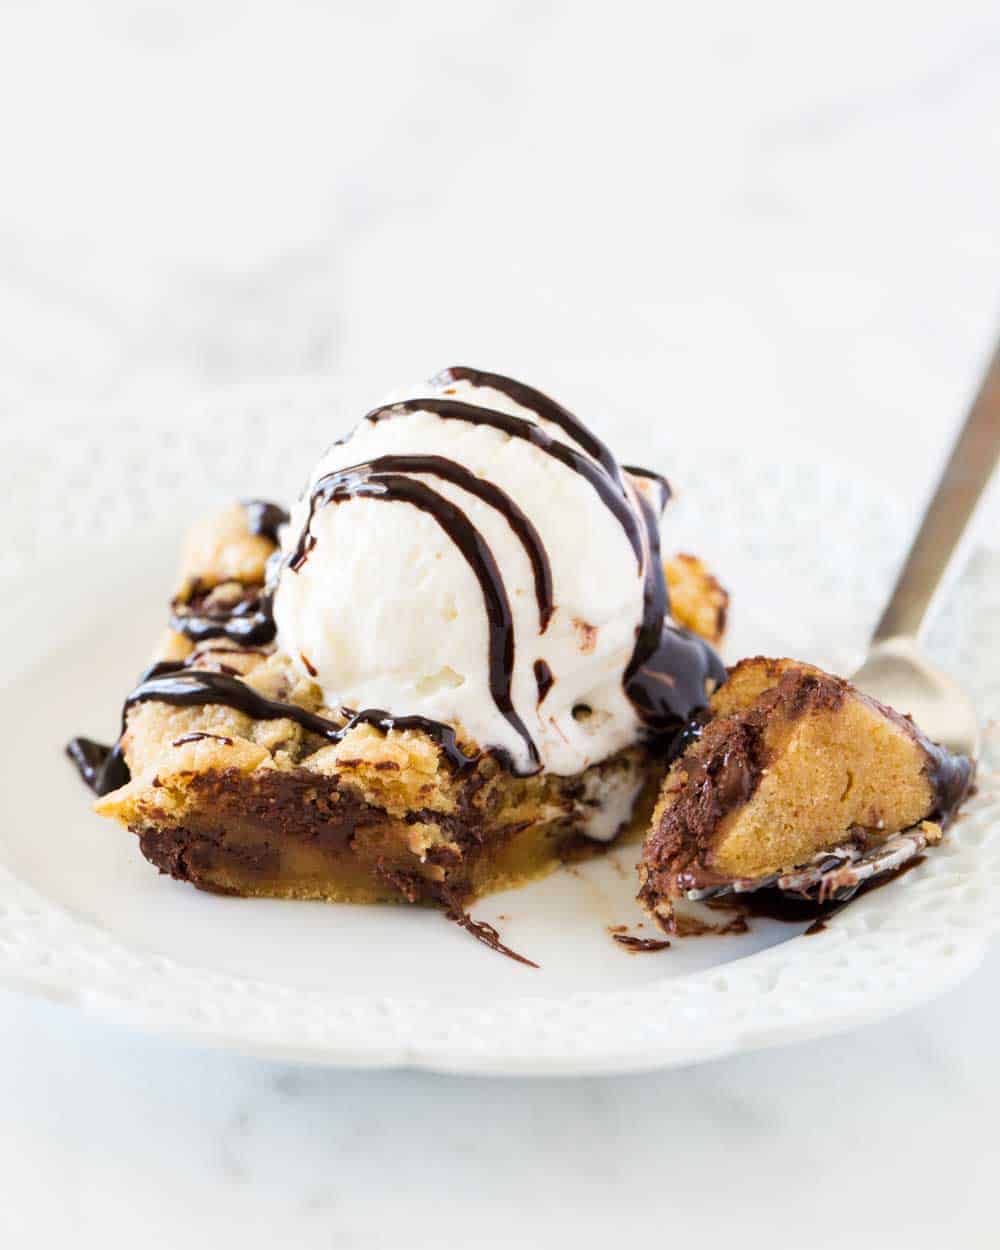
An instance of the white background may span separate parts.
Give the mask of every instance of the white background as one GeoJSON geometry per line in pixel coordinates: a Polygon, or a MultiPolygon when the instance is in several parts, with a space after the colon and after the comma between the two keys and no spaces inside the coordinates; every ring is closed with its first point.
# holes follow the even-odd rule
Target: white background
{"type": "MultiPolygon", "coordinates": [[[[995,3],[881,4],[423,3],[4,3],[0,3],[0,417],[5,429],[118,415],[143,423],[176,413],[177,433],[205,391],[295,375],[338,377],[360,408],[397,383],[461,362],[520,375],[636,438],[653,421],[705,451],[743,439],[780,457],[785,446],[862,470],[917,513],[990,347],[1000,308],[1000,12],[995,3]]],[[[579,1081],[487,1081],[297,1070],[137,1038],[12,994],[0,994],[0,1242],[14,1246],[303,1246],[580,1245],[677,1240],[796,1247],[996,1246],[998,955],[969,982],[937,1004],[855,1035],[667,1075],[579,1081]]]]}

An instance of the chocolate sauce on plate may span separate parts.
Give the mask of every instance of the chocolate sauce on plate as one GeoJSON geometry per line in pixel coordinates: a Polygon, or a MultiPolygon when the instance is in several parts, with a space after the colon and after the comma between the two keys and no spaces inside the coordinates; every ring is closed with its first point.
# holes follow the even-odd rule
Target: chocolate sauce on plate
{"type": "MultiPolygon", "coordinates": [[[[67,744],[66,753],[73,762],[82,780],[99,798],[128,783],[130,779],[130,773],[124,758],[122,739],[125,732],[128,708],[132,705],[127,698],[121,713],[121,726],[118,740],[111,747],[83,737],[74,738],[67,744]]],[[[147,668],[140,676],[137,688],[141,688],[143,684],[164,674],[176,672],[184,667],[184,661],[161,661],[147,668]]]]}
{"type": "Polygon", "coordinates": [[[447,887],[441,886],[435,892],[436,899],[444,908],[446,918],[464,929],[479,941],[491,949],[517,962],[538,969],[539,965],[532,960],[520,954],[504,944],[497,929],[485,921],[476,921],[471,918],[461,904],[447,887]]]}
{"type": "Polygon", "coordinates": [[[811,936],[822,932],[831,918],[862,896],[890,884],[925,861],[926,855],[918,855],[899,866],[863,882],[849,892],[833,900],[824,902],[773,887],[752,891],[739,895],[728,895],[723,899],[707,902],[711,908],[746,916],[766,918],[796,924],[811,922],[802,935],[811,936]]]}
{"type": "Polygon", "coordinates": [[[113,748],[85,737],[76,737],[67,744],[66,753],[72,761],[85,784],[99,795],[108,792],[100,788],[100,779],[113,748]]]}
{"type": "Polygon", "coordinates": [[[671,946],[670,940],[642,938],[628,934],[612,933],[612,939],[633,953],[652,952],[663,950],[671,946]]]}
{"type": "Polygon", "coordinates": [[[504,944],[497,929],[485,921],[475,921],[460,907],[447,906],[445,912],[446,918],[463,928],[479,941],[491,949],[515,961],[533,968],[538,969],[540,965],[504,944]]]}

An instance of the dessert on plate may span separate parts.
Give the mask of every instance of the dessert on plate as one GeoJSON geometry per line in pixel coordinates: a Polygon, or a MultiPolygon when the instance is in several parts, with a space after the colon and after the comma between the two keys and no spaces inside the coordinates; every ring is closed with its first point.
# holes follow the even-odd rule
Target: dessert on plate
{"type": "Polygon", "coordinates": [[[726,679],[714,647],[723,633],[728,596],[696,557],[661,558],[661,517],[670,489],[655,472],[621,466],[607,447],[569,411],[534,389],[499,375],[454,367],[378,407],[322,455],[291,514],[261,501],[233,505],[193,527],[185,546],[180,579],[153,665],[125,700],[120,739],[111,750],[78,738],[69,751],[99,796],[95,809],[135,832],[144,855],[162,871],[206,889],[234,894],[439,904],[458,917],[469,899],[543,874],[585,846],[598,848],[646,825],[665,769],[666,746],[726,679]]]}
{"type": "MultiPolygon", "coordinates": [[[[823,906],[905,869],[936,841],[970,788],[973,765],[929,741],[911,721],[814,666],[787,659],[748,659],[727,671],[715,651],[725,630],[729,596],[697,556],[661,554],[661,518],[671,490],[656,472],[624,466],[575,415],[537,390],[500,375],[457,366],[387,400],[322,455],[291,512],[263,500],[236,502],[192,526],[184,545],[179,578],[152,664],[126,698],[115,746],[75,738],[67,750],[98,796],[95,809],[136,833],[142,852],[161,871],[205,889],[234,895],[437,904],[478,938],[516,958],[490,926],[469,920],[464,907],[477,896],[532,880],[564,862],[646,833],[639,870],[641,905],[667,932],[679,932],[677,901],[778,897],[823,906]]],[[[711,928],[689,916],[687,932],[711,928]]],[[[670,944],[634,939],[645,950],[670,944]]]]}
{"type": "Polygon", "coordinates": [[[941,838],[941,831],[967,793],[972,777],[972,762],[929,741],[909,719],[856,690],[849,682],[801,662],[757,657],[740,662],[679,740],[684,748],[666,776],[642,853],[640,902],[663,928],[675,931],[677,899],[732,899],[766,889],[819,904],[848,898],[866,883],[902,868],[941,838]]]}

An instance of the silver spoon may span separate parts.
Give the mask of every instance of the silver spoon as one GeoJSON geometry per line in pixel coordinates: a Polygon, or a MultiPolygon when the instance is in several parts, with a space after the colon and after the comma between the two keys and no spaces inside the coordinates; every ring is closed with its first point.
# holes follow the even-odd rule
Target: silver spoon
{"type": "MultiPolygon", "coordinates": [[[[979,748],[979,722],[975,707],[965,691],[924,656],[920,640],[930,609],[972,515],[988,485],[1000,453],[1000,351],[998,347],[948,461],[885,610],[873,634],[866,659],[851,679],[857,687],[893,708],[909,713],[928,738],[974,760],[979,748]]],[[[922,826],[893,835],[869,851],[849,844],[819,853],[812,862],[787,874],[728,882],[724,885],[686,891],[686,898],[695,901],[749,893],[771,886],[799,897],[831,902],[849,899],[862,883],[897,869],[918,855],[941,834],[934,826],[922,826]]]]}
{"type": "Polygon", "coordinates": [[[867,658],[851,679],[860,689],[896,709],[909,713],[927,736],[953,752],[976,758],[979,746],[979,718],[967,693],[929,661],[922,650],[921,639],[933,602],[974,511],[988,485],[1000,453],[1000,347],[991,362],[930,503],[891,596],[872,637],[867,658]]]}

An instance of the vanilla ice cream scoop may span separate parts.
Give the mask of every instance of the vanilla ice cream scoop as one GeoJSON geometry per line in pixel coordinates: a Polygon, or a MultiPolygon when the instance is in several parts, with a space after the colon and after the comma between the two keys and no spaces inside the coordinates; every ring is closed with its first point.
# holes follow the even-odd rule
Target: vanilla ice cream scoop
{"type": "Polygon", "coordinates": [[[660,514],[669,492],[659,476],[621,468],[606,447],[569,412],[536,390],[498,375],[457,367],[392,398],[322,456],[285,531],[273,607],[280,648],[321,687],[327,704],[351,712],[377,712],[379,721],[456,729],[461,740],[497,754],[517,773],[576,774],[648,734],[674,729],[706,702],[706,688],[725,678],[721,663],[707,644],[671,623],[659,551],[660,514]]]}

